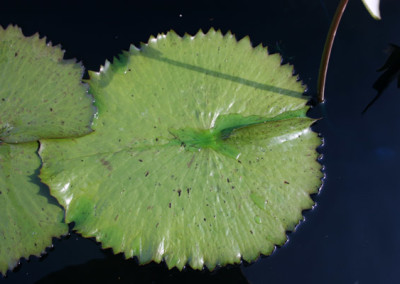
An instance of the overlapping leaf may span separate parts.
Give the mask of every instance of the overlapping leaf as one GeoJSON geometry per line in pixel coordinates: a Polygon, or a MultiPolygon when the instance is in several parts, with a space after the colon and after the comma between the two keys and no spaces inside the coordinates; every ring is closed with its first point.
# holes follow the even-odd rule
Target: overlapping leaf
{"type": "Polygon", "coordinates": [[[63,221],[63,210],[59,205],[50,203],[45,196],[41,194],[38,180],[34,178],[40,167],[40,160],[36,153],[38,142],[28,142],[43,138],[69,137],[87,134],[90,130],[90,126],[94,111],[92,104],[92,98],[88,95],[86,86],[81,83],[82,69],[80,65],[73,62],[63,60],[63,51],[58,47],[53,47],[37,35],[25,37],[20,29],[11,25],[7,29],[0,28],[0,273],[4,274],[8,269],[12,269],[21,257],[27,257],[31,255],[40,255],[51,243],[52,237],[58,237],[67,233],[68,227],[63,221]]]}
{"type": "Polygon", "coordinates": [[[51,245],[53,236],[60,236],[67,233],[67,228],[66,224],[62,222],[64,213],[60,206],[52,203],[47,197],[41,194],[39,185],[32,183],[37,170],[40,166],[40,160],[36,153],[38,146],[38,142],[31,142],[17,145],[15,144],[0,144],[0,254],[0,272],[4,274],[7,270],[15,267],[21,257],[28,257],[31,255],[39,255],[43,253],[46,247],[51,245]]]}
{"type": "Polygon", "coordinates": [[[11,143],[33,141],[43,138],[55,138],[79,136],[90,132],[90,124],[94,112],[91,99],[87,92],[87,87],[81,83],[82,73],[82,67],[71,60],[63,60],[63,51],[58,47],[54,47],[47,43],[45,38],[40,39],[38,33],[30,37],[25,37],[19,28],[10,25],[7,29],[0,28],[0,141],[11,143]]]}
{"type": "Polygon", "coordinates": [[[309,194],[317,192],[321,182],[321,174],[315,148],[322,142],[309,128],[314,121],[306,117],[306,99],[302,95],[304,88],[292,74],[294,70],[288,65],[280,66],[280,55],[269,55],[263,47],[252,48],[248,38],[238,41],[229,33],[224,36],[219,32],[212,30],[206,34],[200,32],[194,37],[187,35],[180,37],[173,32],[153,38],[139,50],[133,47],[112,64],[107,62],[99,73],[91,73],[90,88],[95,97],[98,114],[93,123],[94,133],[78,139],[44,140],[40,152],[44,164],[41,175],[42,180],[50,185],[53,194],[66,209],[66,222],[75,222],[77,230],[85,236],[94,237],[106,247],[111,247],[116,252],[122,252],[128,257],[138,256],[140,263],[165,260],[168,266],[182,268],[186,263],[198,270],[205,265],[212,270],[217,265],[255,260],[260,254],[267,254],[286,241],[286,230],[292,230],[302,217],[302,210],[309,208],[314,204],[309,194]]]}

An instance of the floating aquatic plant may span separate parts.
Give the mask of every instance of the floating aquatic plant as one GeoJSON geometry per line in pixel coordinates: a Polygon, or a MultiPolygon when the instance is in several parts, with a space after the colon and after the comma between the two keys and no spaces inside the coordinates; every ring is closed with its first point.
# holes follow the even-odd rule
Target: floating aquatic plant
{"type": "Polygon", "coordinates": [[[66,222],[75,222],[75,229],[85,237],[94,237],[106,248],[111,247],[115,253],[122,252],[128,257],[137,257],[140,263],[165,261],[168,266],[182,268],[187,264],[196,269],[245,261],[253,261],[261,254],[270,254],[276,245],[282,245],[286,240],[286,230],[293,230],[302,218],[302,210],[311,208],[313,204],[310,194],[317,192],[321,184],[321,167],[317,160],[316,148],[322,141],[309,127],[315,121],[306,116],[308,98],[303,96],[304,87],[293,74],[291,65],[281,65],[280,55],[269,55],[261,45],[254,49],[247,37],[238,42],[230,32],[223,36],[219,31],[210,30],[207,34],[200,32],[194,36],[179,36],[173,32],[152,38],[138,49],[134,45],[111,63],[107,62],[98,73],[90,72],[90,91],[94,96],[98,112],[93,122],[93,133],[80,138],[41,141],[40,154],[43,160],[43,168],[40,176],[66,210],[66,222]]]}
{"type": "Polygon", "coordinates": [[[89,133],[93,112],[92,99],[87,92],[87,87],[81,83],[82,69],[80,65],[72,61],[63,60],[63,50],[46,43],[44,38],[40,39],[38,34],[26,38],[20,29],[14,26],[3,29],[0,25],[0,273],[4,274],[8,269],[12,269],[18,262],[20,258],[43,253],[46,247],[50,246],[52,237],[58,237],[67,233],[68,227],[63,221],[64,213],[61,207],[48,199],[38,183],[37,174],[41,163],[37,153],[38,143],[33,141],[42,138],[72,137],[89,133]]]}

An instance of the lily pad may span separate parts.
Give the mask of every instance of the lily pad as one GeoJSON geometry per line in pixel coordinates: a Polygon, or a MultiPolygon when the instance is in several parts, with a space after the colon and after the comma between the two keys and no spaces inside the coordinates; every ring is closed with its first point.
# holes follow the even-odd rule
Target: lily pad
{"type": "Polygon", "coordinates": [[[52,203],[46,196],[40,193],[41,190],[39,185],[33,182],[34,177],[40,166],[40,160],[37,154],[38,142],[31,142],[22,144],[0,144],[0,273],[5,274],[7,270],[15,267],[21,257],[27,258],[31,255],[40,256],[52,243],[52,237],[58,237],[67,233],[68,229],[67,225],[63,221],[64,213],[61,207],[57,204],[52,203]]]}
{"type": "Polygon", "coordinates": [[[37,154],[38,143],[32,141],[42,138],[73,137],[86,134],[91,131],[90,126],[95,109],[92,104],[93,98],[88,95],[87,88],[81,81],[83,73],[82,67],[71,60],[63,60],[63,50],[46,43],[45,38],[40,39],[37,34],[26,38],[18,27],[10,26],[4,30],[0,25],[0,224],[0,273],[6,274],[7,269],[12,269],[21,257],[38,256],[51,244],[51,238],[60,236],[68,232],[68,227],[63,221],[64,210],[57,204],[49,203],[48,199],[40,194],[39,180],[34,178],[40,167],[41,162],[37,154]]]}
{"type": "Polygon", "coordinates": [[[63,60],[64,53],[59,46],[54,47],[46,42],[45,38],[40,39],[38,34],[26,38],[18,27],[9,25],[5,30],[0,25],[0,141],[11,143],[35,141],[41,138],[49,138],[72,137],[86,134],[91,131],[90,126],[94,111],[92,103],[93,99],[88,95],[87,86],[81,83],[83,73],[82,66],[73,60],[63,60]]]}
{"type": "Polygon", "coordinates": [[[310,194],[317,192],[321,184],[321,167],[317,160],[316,148],[322,141],[309,127],[315,121],[306,117],[307,98],[303,96],[304,87],[293,74],[293,68],[288,65],[281,66],[280,55],[271,55],[261,46],[253,48],[247,37],[238,42],[230,32],[223,36],[219,31],[211,30],[206,34],[200,32],[194,36],[186,35],[181,37],[173,32],[153,37],[139,49],[133,46],[111,64],[107,62],[98,73],[90,73],[90,90],[94,94],[98,113],[93,123],[94,132],[79,139],[43,140],[39,152],[43,160],[42,180],[50,186],[52,193],[66,209],[66,222],[75,222],[75,229],[84,236],[96,238],[106,248],[111,247],[116,253],[123,252],[126,257],[137,257],[140,263],[165,261],[168,266],[182,269],[187,263],[194,269],[213,268],[219,265],[255,260],[260,254],[270,254],[276,246],[286,243],[286,230],[293,230],[302,218],[302,210],[311,208],[313,204],[310,194]]]}

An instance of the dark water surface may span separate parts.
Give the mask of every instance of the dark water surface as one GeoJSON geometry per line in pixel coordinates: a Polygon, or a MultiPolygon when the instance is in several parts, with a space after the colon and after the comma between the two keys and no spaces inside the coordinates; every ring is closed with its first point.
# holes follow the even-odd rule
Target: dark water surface
{"type": "MultiPolygon", "coordinates": [[[[400,0],[383,0],[381,6],[383,21],[373,21],[359,0],[350,0],[335,42],[328,76],[326,92],[327,103],[314,109],[311,115],[325,117],[315,125],[315,130],[322,133],[326,144],[322,150],[327,177],[321,193],[315,197],[317,204],[314,210],[305,212],[305,219],[294,233],[289,234],[289,242],[279,249],[271,256],[262,258],[255,263],[222,268],[212,273],[202,272],[169,270],[163,265],[138,266],[133,260],[124,261],[121,255],[114,256],[110,250],[103,250],[92,240],[84,239],[73,233],[68,237],[56,241],[54,246],[42,260],[32,256],[29,261],[23,260],[21,265],[5,279],[0,277],[0,283],[57,283],[65,281],[77,282],[146,283],[179,282],[282,283],[398,283],[400,276],[400,166],[400,92],[393,83],[379,101],[362,117],[361,112],[376,93],[371,87],[378,74],[375,70],[381,66],[388,56],[386,52],[389,43],[400,44],[400,0]]],[[[146,42],[149,36],[172,29],[181,34],[186,33],[195,34],[200,28],[206,31],[212,26],[225,32],[231,30],[239,39],[248,34],[254,45],[262,44],[270,46],[271,51],[283,53],[285,61],[292,63],[304,82],[308,85],[310,94],[315,94],[319,62],[326,34],[338,0],[234,1],[213,3],[205,1],[190,2],[149,0],[134,4],[123,2],[108,5],[66,1],[48,6],[38,1],[14,2],[0,6],[0,23],[3,27],[11,23],[19,25],[27,36],[37,32],[48,37],[55,44],[62,44],[68,58],[77,58],[90,70],[98,70],[106,58],[110,60],[122,50],[127,50],[130,43],[146,42]]]]}

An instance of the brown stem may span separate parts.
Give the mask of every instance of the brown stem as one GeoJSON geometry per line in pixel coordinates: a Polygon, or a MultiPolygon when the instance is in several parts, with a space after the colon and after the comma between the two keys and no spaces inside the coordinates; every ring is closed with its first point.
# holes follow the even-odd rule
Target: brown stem
{"type": "Polygon", "coordinates": [[[324,95],[326,79],[328,66],[332,48],[336,33],[343,14],[347,6],[348,0],[341,0],[338,6],[333,19],[326,39],[321,61],[319,72],[318,85],[318,99],[320,103],[324,102],[324,95]]]}

